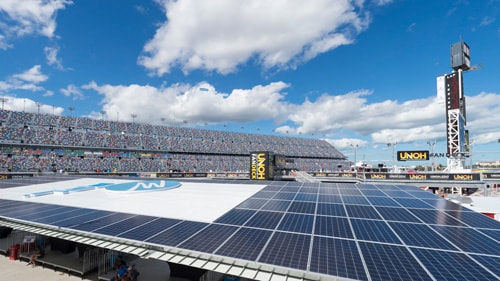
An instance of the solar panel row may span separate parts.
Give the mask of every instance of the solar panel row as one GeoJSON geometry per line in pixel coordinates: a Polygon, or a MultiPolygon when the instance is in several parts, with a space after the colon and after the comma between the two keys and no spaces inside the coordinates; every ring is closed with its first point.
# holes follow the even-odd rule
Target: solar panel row
{"type": "Polygon", "coordinates": [[[500,248],[500,223],[446,200],[414,187],[388,185],[382,186],[363,184],[329,184],[273,182],[212,223],[208,223],[61,206],[20,201],[0,200],[0,216],[118,237],[164,246],[175,247],[210,254],[359,280],[495,280],[499,278],[500,248]],[[465,267],[460,270],[448,270],[457,265],[465,267]]]}

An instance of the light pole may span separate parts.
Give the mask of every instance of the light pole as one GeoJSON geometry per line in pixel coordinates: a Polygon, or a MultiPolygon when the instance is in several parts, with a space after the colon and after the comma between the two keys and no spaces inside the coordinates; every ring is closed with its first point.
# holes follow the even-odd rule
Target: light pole
{"type": "Polygon", "coordinates": [[[431,168],[433,172],[435,171],[434,160],[434,149],[436,142],[436,140],[432,141],[432,143],[429,139],[427,142],[428,146],[429,144],[430,153],[432,157],[431,158],[431,166],[432,166],[431,168]]]}
{"type": "Polygon", "coordinates": [[[74,116],[72,114],[75,109],[75,107],[71,106],[69,107],[68,108],[69,112],[70,110],[70,117],[74,116]]]}
{"type": "Polygon", "coordinates": [[[389,148],[392,148],[392,172],[395,173],[395,148],[397,144],[398,143],[387,143],[387,147],[389,148]]]}
{"type": "Polygon", "coordinates": [[[353,147],[354,156],[353,160],[354,158],[354,165],[356,168],[357,154],[357,148],[360,146],[357,144],[353,145],[352,143],[351,146],[352,147],[353,147]]]}
{"type": "Polygon", "coordinates": [[[40,114],[40,107],[44,105],[43,104],[39,102],[37,102],[36,105],[38,108],[38,114],[40,114]]]}
{"type": "Polygon", "coordinates": [[[106,111],[102,110],[100,111],[101,115],[101,119],[104,120],[104,115],[106,115],[106,111]]]}
{"type": "Polygon", "coordinates": [[[4,98],[0,98],[0,100],[2,104],[2,110],[4,110],[4,103],[8,101],[8,99],[4,98]]]}
{"type": "Polygon", "coordinates": [[[135,119],[137,116],[137,114],[131,114],[132,120],[133,118],[133,123],[135,123],[135,119]]]}

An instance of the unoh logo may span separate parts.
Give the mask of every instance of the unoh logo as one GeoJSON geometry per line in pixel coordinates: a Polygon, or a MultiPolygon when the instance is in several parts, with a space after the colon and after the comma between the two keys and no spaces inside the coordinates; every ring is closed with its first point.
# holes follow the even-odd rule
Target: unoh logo
{"type": "Polygon", "coordinates": [[[116,183],[99,183],[90,185],[80,186],[63,189],[58,189],[42,191],[32,193],[24,194],[22,198],[30,198],[43,196],[50,195],[63,195],[71,193],[81,192],[99,189],[103,188],[109,191],[117,192],[130,193],[140,192],[161,191],[176,188],[181,186],[181,183],[176,181],[156,180],[149,181],[138,181],[122,183],[114,184],[116,183]]]}

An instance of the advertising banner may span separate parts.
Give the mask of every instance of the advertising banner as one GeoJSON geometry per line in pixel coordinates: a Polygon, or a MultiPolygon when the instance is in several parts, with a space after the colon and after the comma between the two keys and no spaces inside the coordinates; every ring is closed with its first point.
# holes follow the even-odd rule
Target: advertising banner
{"type": "Polygon", "coordinates": [[[429,160],[429,151],[425,150],[421,150],[417,151],[397,151],[397,160],[400,161],[416,161],[429,160]]]}

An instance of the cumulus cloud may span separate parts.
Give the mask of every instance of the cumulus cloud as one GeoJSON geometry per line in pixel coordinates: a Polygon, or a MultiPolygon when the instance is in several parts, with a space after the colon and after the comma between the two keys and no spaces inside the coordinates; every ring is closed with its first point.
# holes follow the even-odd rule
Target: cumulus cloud
{"type": "Polygon", "coordinates": [[[143,53],[137,61],[153,73],[160,76],[168,72],[175,67],[179,67],[186,73],[196,69],[202,69],[226,74],[236,71],[239,66],[253,59],[265,68],[280,68],[293,67],[298,63],[308,60],[342,45],[351,44],[357,34],[366,29],[370,21],[368,13],[363,12],[362,1],[339,0],[334,2],[326,0],[314,1],[306,4],[302,1],[266,1],[254,0],[241,3],[229,0],[200,1],[192,0],[170,1],[160,1],[165,11],[167,20],[157,30],[153,38],[144,46],[143,53]]]}
{"type": "Polygon", "coordinates": [[[34,66],[28,70],[22,73],[13,75],[14,78],[25,81],[25,82],[38,83],[46,81],[49,77],[41,72],[41,67],[40,65],[36,65],[34,66]]]}
{"type": "MultiPolygon", "coordinates": [[[[162,117],[167,124],[181,124],[187,122],[191,124],[203,124],[207,122],[249,122],[261,120],[271,120],[286,111],[287,104],[284,100],[285,95],[282,91],[289,86],[282,82],[277,82],[266,85],[259,85],[249,89],[236,89],[229,93],[221,93],[216,91],[214,87],[205,82],[194,86],[183,84],[176,84],[166,87],[159,88],[134,84],[126,86],[98,85],[95,81],[83,86],[84,89],[96,91],[104,96],[102,109],[112,118],[115,113],[120,120],[132,121],[131,114],[137,114],[135,120],[146,120],[157,124],[162,117]]],[[[94,116],[99,116],[98,111],[94,116]]]]}
{"type": "Polygon", "coordinates": [[[56,23],[55,19],[58,11],[65,8],[68,5],[72,4],[72,1],[68,0],[25,0],[21,1],[15,0],[2,0],[0,3],[0,20],[3,24],[2,29],[5,37],[20,37],[30,35],[40,35],[53,38],[56,27],[56,23]]]}
{"type": "MultiPolygon", "coordinates": [[[[205,82],[195,85],[181,84],[159,87],[133,84],[129,85],[98,85],[95,81],[84,85],[83,89],[96,91],[103,96],[102,109],[110,120],[118,119],[122,121],[140,121],[160,124],[160,120],[164,120],[164,124],[177,125],[181,124],[200,125],[232,122],[237,123],[246,123],[272,120],[276,125],[274,132],[291,135],[305,135],[318,136],[330,142],[340,149],[356,145],[366,147],[369,143],[415,143],[432,139],[446,139],[445,107],[432,97],[399,102],[395,99],[369,103],[368,98],[373,92],[368,90],[353,91],[342,95],[323,94],[315,100],[306,99],[303,103],[292,104],[285,99],[289,84],[280,81],[245,89],[235,89],[228,93],[218,92],[213,85],[205,82]]],[[[496,125],[492,120],[500,120],[500,106],[497,102],[500,98],[500,94],[482,93],[476,96],[467,97],[467,112],[468,126],[477,144],[495,141],[500,138],[496,125]]],[[[103,115],[99,110],[90,115],[99,118],[103,115]]]]}
{"type": "Polygon", "coordinates": [[[42,73],[40,65],[36,65],[26,71],[18,74],[11,75],[4,81],[0,81],[0,92],[7,92],[13,90],[41,91],[45,89],[37,84],[47,80],[48,76],[42,73]]]}

